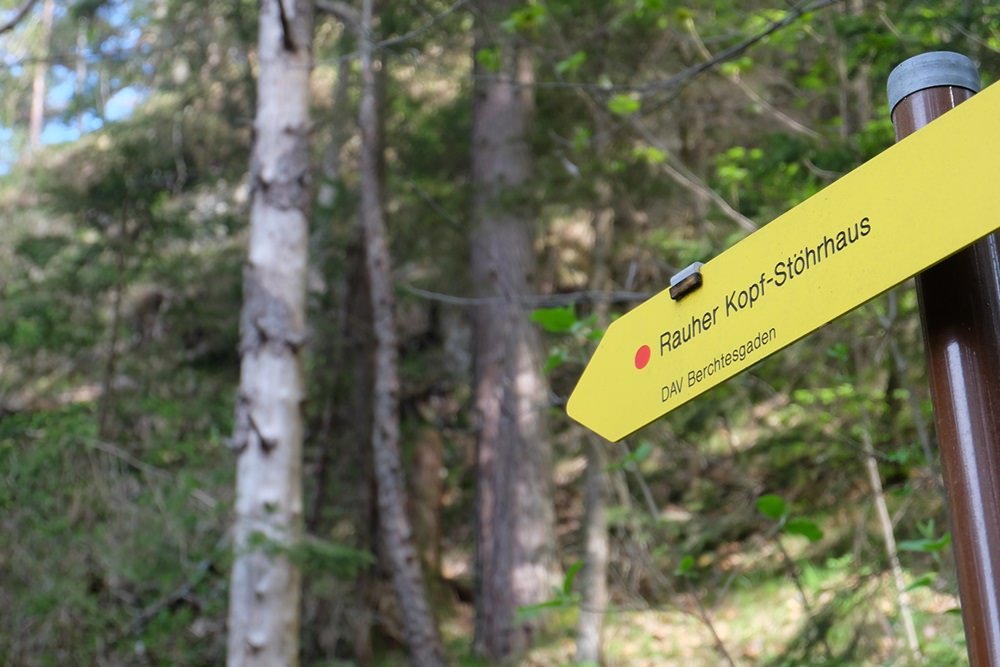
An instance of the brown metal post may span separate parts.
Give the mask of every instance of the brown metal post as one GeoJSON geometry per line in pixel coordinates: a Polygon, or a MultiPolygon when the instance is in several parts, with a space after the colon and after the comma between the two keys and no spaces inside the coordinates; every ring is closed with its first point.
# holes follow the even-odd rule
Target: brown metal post
{"type": "MultiPolygon", "coordinates": [[[[947,500],[969,659],[973,667],[1000,667],[1000,237],[995,233],[925,271],[916,278],[947,500]]],[[[968,58],[951,52],[934,52],[912,58],[895,69],[889,77],[889,95],[897,142],[973,95],[979,89],[978,71],[968,58]]]]}

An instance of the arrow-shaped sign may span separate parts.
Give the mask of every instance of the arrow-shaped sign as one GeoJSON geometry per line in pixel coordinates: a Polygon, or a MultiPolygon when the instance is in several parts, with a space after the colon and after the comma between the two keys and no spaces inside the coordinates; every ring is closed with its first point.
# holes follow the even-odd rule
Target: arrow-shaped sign
{"type": "Polygon", "coordinates": [[[934,122],[875,157],[700,267],[702,284],[676,302],[665,289],[611,324],[568,401],[569,416],[612,442],[622,438],[917,273],[1000,227],[1000,123],[1000,82],[984,90],[934,122]]]}

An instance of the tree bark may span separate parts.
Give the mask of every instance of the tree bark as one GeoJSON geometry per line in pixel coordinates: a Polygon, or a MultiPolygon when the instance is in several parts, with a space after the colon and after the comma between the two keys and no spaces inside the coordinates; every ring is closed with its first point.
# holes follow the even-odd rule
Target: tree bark
{"type": "Polygon", "coordinates": [[[862,439],[866,467],[875,507],[891,572],[896,590],[900,616],[903,624],[904,635],[911,658],[918,663],[922,659],[908,591],[898,555],[897,545],[894,535],[892,520],[889,514],[884,491],[873,446],[870,425],[867,421],[863,426],[862,439]]]}
{"type": "MultiPolygon", "coordinates": [[[[378,520],[372,450],[374,415],[371,398],[374,394],[374,352],[371,345],[374,334],[372,304],[362,239],[355,259],[352,251],[347,316],[348,338],[348,353],[351,359],[350,412],[355,421],[348,431],[348,437],[355,440],[348,445],[354,457],[355,475],[359,480],[355,493],[356,548],[373,554],[377,554],[378,520]]],[[[352,593],[354,598],[350,610],[351,641],[357,667],[370,667],[375,664],[372,630],[374,615],[373,593],[376,579],[376,566],[368,565],[356,574],[352,593]]]]}
{"type": "MultiPolygon", "coordinates": [[[[85,54],[85,50],[87,45],[87,26],[86,21],[81,20],[77,27],[76,51],[75,56],[75,70],[74,93],[77,97],[82,96],[86,85],[87,71],[87,66],[85,54]]],[[[84,120],[84,115],[81,110],[76,119],[78,132],[81,137],[84,133],[85,129],[84,120]]]]}
{"type": "Polygon", "coordinates": [[[373,0],[364,0],[362,5],[361,40],[361,76],[362,88],[359,119],[362,142],[360,161],[361,215],[373,318],[375,343],[374,418],[372,439],[381,535],[391,566],[393,584],[399,603],[412,665],[418,667],[446,665],[443,647],[427,597],[425,581],[410,522],[405,509],[405,493],[399,445],[399,387],[398,354],[390,256],[382,206],[378,98],[372,50],[373,0]]]}
{"type": "MultiPolygon", "coordinates": [[[[581,598],[577,630],[576,663],[601,664],[603,656],[603,621],[608,600],[607,583],[607,569],[609,554],[607,510],[608,482],[606,444],[594,434],[585,434],[584,441],[587,452],[587,464],[585,480],[585,509],[584,522],[585,536],[584,567],[581,573],[579,587],[581,598]]],[[[591,281],[591,288],[595,290],[610,290],[613,286],[609,276],[608,264],[612,246],[615,216],[611,204],[611,186],[602,180],[597,187],[600,204],[594,218],[595,237],[591,281]]],[[[608,303],[601,301],[595,306],[596,324],[604,330],[609,324],[608,303]]]]}
{"type": "Polygon", "coordinates": [[[41,135],[43,130],[45,117],[45,102],[47,87],[48,60],[50,49],[51,34],[54,15],[54,0],[45,0],[42,8],[40,45],[41,46],[37,61],[34,66],[31,103],[29,119],[28,144],[30,150],[36,150],[41,144],[41,135]]]}
{"type": "Polygon", "coordinates": [[[252,192],[248,262],[244,274],[244,303],[240,322],[241,377],[232,444],[238,453],[235,515],[233,534],[235,552],[230,587],[228,666],[297,666],[299,641],[300,574],[289,555],[302,537],[302,408],[304,389],[300,352],[305,339],[305,316],[309,189],[309,83],[313,26],[312,0],[261,0],[258,55],[259,68],[255,142],[251,165],[252,192]]]}
{"type": "Polygon", "coordinates": [[[410,483],[411,495],[411,512],[415,536],[432,599],[440,599],[439,589],[441,566],[441,541],[442,533],[441,520],[442,498],[444,491],[444,481],[441,474],[444,464],[444,442],[439,429],[433,426],[426,426],[415,435],[410,468],[413,472],[410,483]]]}
{"type": "Polygon", "coordinates": [[[499,23],[515,4],[509,0],[483,0],[477,3],[478,28],[477,49],[499,48],[502,65],[497,73],[484,71],[477,64],[473,122],[472,168],[474,233],[471,243],[471,275],[481,296],[503,298],[478,306],[475,316],[475,374],[474,401],[478,420],[477,447],[476,605],[475,650],[497,661],[528,647],[537,628],[533,623],[514,623],[517,608],[548,599],[555,581],[554,520],[551,496],[551,449],[541,418],[547,406],[547,389],[541,370],[540,340],[520,299],[532,289],[534,266],[531,218],[523,191],[532,174],[528,139],[534,108],[532,62],[529,53],[504,34],[499,23]]]}
{"type": "Polygon", "coordinates": [[[603,663],[603,622],[608,601],[607,582],[607,568],[609,553],[609,546],[607,518],[607,456],[604,449],[607,445],[591,433],[585,436],[587,459],[585,501],[585,564],[580,577],[581,602],[577,627],[577,641],[575,662],[595,665],[603,663]]]}

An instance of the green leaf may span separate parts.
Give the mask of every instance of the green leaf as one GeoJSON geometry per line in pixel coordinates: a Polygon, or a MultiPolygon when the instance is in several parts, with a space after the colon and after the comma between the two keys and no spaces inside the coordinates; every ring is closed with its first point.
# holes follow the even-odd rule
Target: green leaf
{"type": "Polygon", "coordinates": [[[890,462],[901,464],[906,464],[918,456],[912,450],[902,449],[886,454],[886,460],[890,462]]]}
{"type": "Polygon", "coordinates": [[[541,27],[545,22],[547,18],[547,11],[544,5],[541,5],[533,0],[526,5],[513,11],[507,19],[503,21],[501,25],[503,29],[509,32],[528,32],[541,27]]]}
{"type": "Polygon", "coordinates": [[[530,621],[538,617],[546,610],[562,608],[573,604],[573,600],[562,597],[558,597],[541,603],[523,606],[518,608],[515,617],[515,623],[522,623],[530,621]]]}
{"type": "Polygon", "coordinates": [[[656,165],[661,164],[667,160],[667,153],[659,148],[650,146],[648,147],[637,147],[633,149],[633,156],[646,162],[651,165],[656,165]]]}
{"type": "Polygon", "coordinates": [[[531,320],[539,325],[546,331],[552,333],[564,333],[569,332],[576,323],[577,319],[574,309],[571,305],[566,307],[542,308],[534,310],[531,315],[531,320]]]}
{"type": "Polygon", "coordinates": [[[905,540],[898,543],[897,548],[902,551],[908,551],[928,553],[934,553],[943,550],[951,544],[951,540],[950,533],[946,533],[937,539],[926,538],[911,540],[905,540]]]}
{"type": "Polygon", "coordinates": [[[616,115],[625,116],[632,114],[640,110],[641,106],[640,100],[636,94],[631,93],[629,94],[619,94],[615,95],[608,101],[607,106],[610,111],[616,115]]]}
{"type": "Polygon", "coordinates": [[[664,11],[666,6],[665,0],[638,0],[636,10],[645,13],[656,13],[664,11]]]}
{"type": "Polygon", "coordinates": [[[578,51],[577,52],[557,63],[555,67],[557,73],[562,74],[570,74],[576,72],[585,63],[587,56],[585,51],[578,51]]]}
{"type": "Polygon", "coordinates": [[[587,128],[579,125],[574,128],[573,135],[571,141],[574,151],[581,152],[589,149],[592,135],[591,131],[587,128]]]}
{"type": "Polygon", "coordinates": [[[543,372],[547,374],[565,362],[567,358],[566,352],[561,348],[553,348],[550,353],[543,368],[543,372]]]}
{"type": "Polygon", "coordinates": [[[689,554],[684,556],[679,562],[677,567],[674,572],[675,576],[688,576],[692,571],[696,563],[694,556],[689,554]]]}
{"type": "Polygon", "coordinates": [[[813,391],[806,389],[796,389],[793,393],[793,398],[795,402],[809,406],[814,405],[817,401],[816,395],[813,391]]]}
{"type": "Polygon", "coordinates": [[[649,457],[653,450],[653,445],[647,440],[642,440],[636,450],[630,455],[631,460],[636,463],[640,463],[649,457]]]}
{"type": "Polygon", "coordinates": [[[737,184],[747,179],[750,174],[749,170],[735,165],[723,165],[718,168],[718,173],[721,180],[728,184],[737,184]]]}
{"type": "Polygon", "coordinates": [[[577,561],[568,568],[564,578],[562,591],[564,596],[570,596],[571,594],[575,579],[577,575],[584,565],[583,561],[577,561]]]}
{"type": "Polygon", "coordinates": [[[498,48],[484,48],[477,51],[475,55],[476,62],[484,69],[492,73],[496,73],[500,71],[501,67],[501,56],[498,48]]]}
{"type": "Polygon", "coordinates": [[[915,580],[908,585],[905,590],[910,591],[919,588],[926,587],[930,587],[938,576],[934,573],[926,573],[915,580]]]}
{"type": "Polygon", "coordinates": [[[726,62],[720,65],[720,72],[725,76],[730,77],[734,76],[739,75],[741,70],[739,62],[734,62],[726,62]]]}
{"type": "Polygon", "coordinates": [[[796,518],[788,521],[784,528],[786,533],[805,537],[812,542],[816,542],[822,539],[823,533],[817,524],[811,521],[800,518],[796,518]]]}
{"type": "Polygon", "coordinates": [[[783,518],[787,512],[787,505],[784,499],[774,494],[765,494],[757,499],[757,509],[768,518],[777,521],[783,518]]]}
{"type": "Polygon", "coordinates": [[[845,343],[836,343],[827,350],[827,355],[842,363],[846,363],[849,355],[849,346],[845,343]]]}

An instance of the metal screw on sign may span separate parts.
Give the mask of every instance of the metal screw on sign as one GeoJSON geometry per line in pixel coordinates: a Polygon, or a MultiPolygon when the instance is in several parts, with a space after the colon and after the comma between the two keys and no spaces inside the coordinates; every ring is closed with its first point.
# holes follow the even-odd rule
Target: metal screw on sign
{"type": "MultiPolygon", "coordinates": [[[[1000,460],[1000,238],[995,232],[918,275],[916,280],[947,499],[969,657],[972,667],[1000,667],[1000,460]]],[[[979,91],[979,74],[974,64],[965,56],[947,51],[921,54],[900,64],[888,77],[888,94],[898,143],[979,91]]],[[[906,196],[905,175],[895,196],[906,196]]]]}

